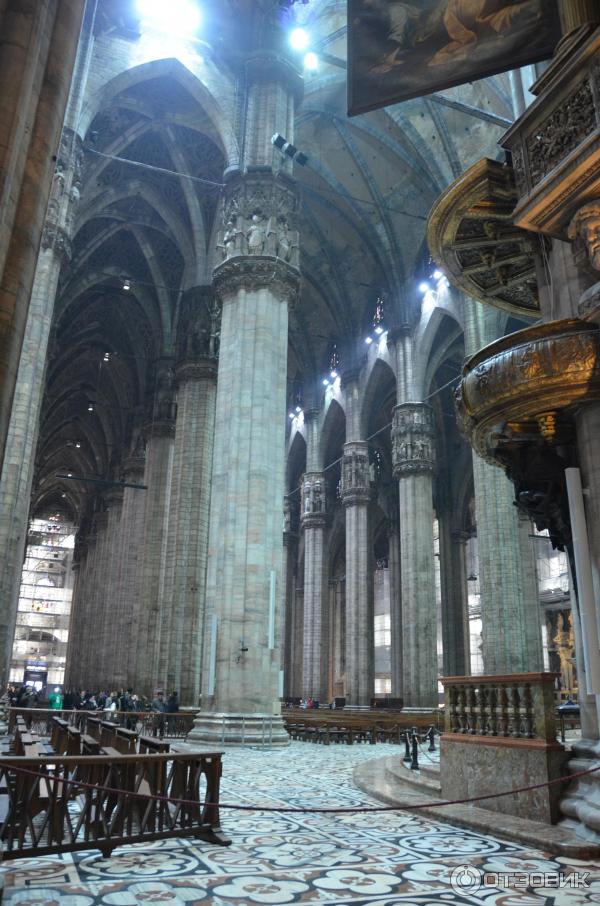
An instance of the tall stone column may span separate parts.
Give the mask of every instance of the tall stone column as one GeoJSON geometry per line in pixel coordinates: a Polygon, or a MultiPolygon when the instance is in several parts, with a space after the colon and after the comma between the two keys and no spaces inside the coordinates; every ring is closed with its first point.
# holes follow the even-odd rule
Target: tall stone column
{"type": "Polygon", "coordinates": [[[470,674],[470,640],[468,606],[468,591],[466,567],[466,545],[470,535],[466,532],[451,529],[449,516],[444,515],[439,519],[440,533],[440,550],[442,610],[443,670],[445,676],[464,676],[470,674]]]}
{"type": "MultiPolygon", "coordinates": [[[[485,461],[473,451],[473,462],[482,618],[482,648],[485,674],[509,674],[541,669],[541,626],[539,599],[537,589],[524,572],[522,542],[519,518],[514,502],[514,487],[501,469],[485,461]],[[540,641],[533,641],[539,635],[540,641]]],[[[469,299],[465,299],[465,349],[468,357],[500,335],[499,312],[469,299]]],[[[531,557],[531,551],[526,549],[525,554],[531,557]]]]}
{"type": "Polygon", "coordinates": [[[3,463],[11,413],[41,237],[52,184],[52,177],[71,80],[85,4],[77,0],[6,0],[0,4],[0,96],[3,100],[0,115],[0,208],[2,215],[0,226],[0,468],[3,463]]]}
{"type": "Polygon", "coordinates": [[[305,409],[305,420],[307,443],[307,467],[301,490],[301,525],[304,538],[304,618],[303,641],[303,675],[302,696],[307,699],[311,697],[319,701],[325,701],[328,696],[327,658],[328,648],[327,580],[325,562],[326,498],[324,474],[319,470],[319,452],[318,409],[305,409]]]}
{"type": "Polygon", "coordinates": [[[302,510],[301,523],[304,536],[304,618],[303,641],[303,677],[302,694],[305,699],[311,697],[322,702],[326,700],[328,692],[327,669],[327,642],[328,632],[326,595],[327,591],[325,569],[325,542],[326,520],[325,484],[323,472],[307,472],[304,477],[302,492],[302,510]]]}
{"type": "Polygon", "coordinates": [[[297,561],[298,547],[298,534],[292,530],[292,519],[290,499],[287,495],[284,499],[283,564],[283,575],[282,580],[284,601],[283,639],[283,651],[282,668],[284,672],[284,698],[296,697],[297,679],[301,674],[302,666],[298,653],[302,651],[298,643],[295,630],[296,608],[296,586],[295,565],[297,561]]]}
{"type": "Polygon", "coordinates": [[[56,171],[33,284],[6,443],[4,460],[0,477],[0,548],[4,553],[0,566],[0,599],[4,602],[0,617],[0,677],[2,684],[8,678],[1,673],[9,664],[18,600],[21,573],[27,536],[27,526],[34,468],[34,456],[44,384],[50,328],[61,267],[70,259],[70,238],[81,178],[82,154],[81,140],[72,130],[64,128],[56,165],[56,171]]]}
{"type": "Polygon", "coordinates": [[[159,679],[159,650],[172,615],[162,609],[167,540],[169,535],[169,515],[170,493],[173,459],[174,421],[169,416],[171,406],[167,403],[168,412],[157,407],[158,418],[146,426],[145,433],[147,438],[144,479],[146,485],[142,540],[138,562],[139,570],[139,595],[134,627],[136,642],[134,685],[141,694],[152,695],[159,679]]]}
{"type": "Polygon", "coordinates": [[[434,559],[432,482],[435,460],[435,440],[433,411],[427,404],[420,402],[404,402],[394,408],[392,439],[393,472],[399,487],[400,552],[401,562],[403,693],[405,706],[427,708],[436,707],[438,703],[437,620],[434,559]]]}
{"type": "MultiPolygon", "coordinates": [[[[123,541],[119,555],[119,580],[116,592],[116,619],[113,627],[114,667],[113,675],[115,684],[118,688],[131,686],[134,680],[133,667],[135,663],[137,635],[135,616],[139,609],[140,593],[139,583],[143,546],[145,504],[147,491],[138,487],[125,487],[123,491],[123,502],[121,520],[121,537],[123,541]]],[[[123,479],[129,485],[143,485],[145,462],[143,443],[123,462],[123,479]]]]}
{"type": "Polygon", "coordinates": [[[346,704],[351,707],[369,707],[374,691],[374,636],[372,548],[369,526],[369,504],[371,497],[369,473],[368,445],[366,441],[353,440],[345,443],[342,464],[342,501],[345,508],[346,526],[346,565],[345,678],[346,704]]]}
{"type": "Polygon", "coordinates": [[[106,534],[106,569],[104,576],[97,642],[97,647],[99,654],[99,665],[98,672],[101,685],[109,691],[116,690],[115,672],[121,656],[120,645],[115,645],[115,630],[118,620],[118,589],[120,582],[121,553],[127,545],[128,539],[122,537],[121,524],[124,493],[122,488],[116,487],[107,491],[104,496],[108,512],[106,534]]]}
{"type": "Polygon", "coordinates": [[[391,506],[388,531],[388,559],[390,590],[390,634],[391,648],[390,652],[391,668],[391,692],[393,697],[401,698],[403,694],[402,659],[402,601],[400,555],[401,540],[400,538],[398,504],[395,500],[391,506]]]}
{"type": "Polygon", "coordinates": [[[108,512],[103,510],[96,513],[94,518],[95,536],[95,547],[93,569],[88,572],[85,604],[86,616],[82,629],[82,641],[79,653],[84,662],[83,675],[86,689],[103,689],[107,680],[102,671],[102,652],[100,643],[105,602],[106,581],[110,559],[110,543],[108,533],[108,512]]]}
{"type": "Polygon", "coordinates": [[[75,543],[73,569],[76,575],[72,594],[65,671],[65,688],[80,689],[80,655],[78,649],[82,633],[83,605],[88,565],[88,556],[91,560],[91,552],[88,538],[80,526],[75,543]]]}
{"type": "MultiPolygon", "coordinates": [[[[226,229],[220,241],[223,260],[214,271],[213,285],[222,305],[209,540],[205,649],[202,709],[189,738],[212,744],[289,743],[280,715],[279,690],[280,653],[277,647],[280,616],[275,602],[281,600],[282,558],[282,501],[284,496],[285,408],[287,360],[288,305],[296,299],[299,282],[296,234],[287,227],[297,205],[292,183],[264,171],[230,178],[225,191],[224,222],[226,229]]],[[[270,121],[266,118],[254,124],[262,132],[270,121]]]]}
{"type": "Polygon", "coordinates": [[[217,358],[206,355],[188,359],[179,365],[176,371],[177,391],[177,408],[164,592],[164,640],[160,645],[159,675],[162,685],[178,692],[183,705],[198,705],[200,693],[208,544],[208,531],[217,383],[217,358]]]}

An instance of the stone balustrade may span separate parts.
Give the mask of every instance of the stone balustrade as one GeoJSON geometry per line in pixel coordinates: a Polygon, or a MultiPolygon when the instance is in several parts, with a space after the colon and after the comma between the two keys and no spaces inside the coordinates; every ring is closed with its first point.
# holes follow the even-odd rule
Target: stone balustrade
{"type": "Polygon", "coordinates": [[[551,742],[556,739],[554,689],[555,673],[526,673],[501,676],[450,677],[441,679],[445,690],[445,733],[486,737],[499,737],[517,739],[535,739],[551,742]]]}

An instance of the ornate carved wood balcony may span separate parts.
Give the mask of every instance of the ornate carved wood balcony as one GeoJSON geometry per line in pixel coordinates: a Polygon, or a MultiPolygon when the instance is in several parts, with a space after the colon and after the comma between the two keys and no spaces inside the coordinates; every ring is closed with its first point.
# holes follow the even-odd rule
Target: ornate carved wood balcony
{"type": "Polygon", "coordinates": [[[522,316],[536,315],[539,310],[538,288],[533,255],[539,240],[513,225],[513,213],[518,197],[512,167],[494,160],[483,159],[471,167],[443,193],[432,209],[428,223],[428,243],[432,256],[455,286],[477,300],[522,316]]]}
{"type": "Polygon", "coordinates": [[[502,144],[511,152],[519,199],[512,219],[516,226],[565,240],[569,239],[569,227],[574,216],[583,205],[598,198],[600,194],[600,70],[598,63],[600,52],[600,31],[589,26],[581,29],[564,46],[532,89],[537,98],[504,137],[502,144]]]}
{"type": "Polygon", "coordinates": [[[573,463],[573,413],[578,404],[600,400],[600,333],[597,324],[577,319],[569,319],[540,325],[508,335],[481,350],[464,365],[462,380],[456,391],[457,418],[462,431],[481,456],[502,466],[515,485],[517,503],[535,522],[539,529],[548,529],[553,543],[561,548],[570,543],[568,511],[564,486],[564,469],[573,463]]]}

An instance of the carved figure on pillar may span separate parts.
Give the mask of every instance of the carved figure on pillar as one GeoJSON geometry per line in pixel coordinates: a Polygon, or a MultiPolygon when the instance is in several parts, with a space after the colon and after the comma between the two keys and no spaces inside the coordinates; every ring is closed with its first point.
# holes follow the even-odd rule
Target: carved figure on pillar
{"type": "Polygon", "coordinates": [[[590,264],[596,270],[600,270],[600,199],[588,203],[577,211],[570,224],[568,234],[570,240],[575,241],[579,240],[585,247],[590,264]]]}
{"type": "Polygon", "coordinates": [[[253,174],[231,183],[226,190],[223,212],[224,228],[217,243],[223,263],[240,256],[272,257],[280,259],[295,268],[299,268],[299,247],[298,232],[290,226],[297,209],[297,199],[291,183],[282,178],[274,178],[270,175],[253,174]]]}
{"type": "Polygon", "coordinates": [[[404,475],[433,472],[435,465],[435,432],[433,410],[426,403],[405,403],[395,407],[394,412],[392,430],[392,455],[394,476],[397,480],[404,475]]]}
{"type": "Polygon", "coordinates": [[[371,496],[371,492],[369,476],[369,469],[368,448],[366,442],[359,441],[345,444],[342,465],[342,484],[341,488],[342,500],[345,506],[362,501],[367,502],[371,496]]]}
{"type": "Polygon", "coordinates": [[[302,500],[302,525],[311,524],[324,524],[326,515],[326,500],[324,478],[323,473],[307,473],[304,477],[301,488],[302,500]]]}

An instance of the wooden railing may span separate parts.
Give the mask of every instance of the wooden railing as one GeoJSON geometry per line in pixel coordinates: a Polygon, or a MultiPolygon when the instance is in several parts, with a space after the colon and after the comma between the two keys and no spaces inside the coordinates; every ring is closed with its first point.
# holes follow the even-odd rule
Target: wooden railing
{"type": "Polygon", "coordinates": [[[310,710],[289,710],[282,712],[285,725],[292,739],[325,743],[342,742],[350,744],[354,742],[388,742],[403,743],[406,732],[415,728],[426,733],[433,726],[437,729],[442,723],[443,716],[438,712],[433,710],[420,714],[415,712],[355,711],[344,709],[339,711],[326,709],[310,710]]]}
{"type": "Polygon", "coordinates": [[[445,734],[522,739],[533,739],[556,742],[556,724],[554,694],[555,673],[528,673],[500,676],[447,677],[441,679],[445,689],[445,734]]]}
{"type": "Polygon", "coordinates": [[[22,715],[28,728],[41,736],[49,736],[51,732],[52,718],[59,717],[70,725],[84,731],[88,717],[103,720],[108,720],[128,729],[147,735],[166,736],[172,738],[185,738],[192,728],[195,714],[191,712],[178,712],[173,714],[152,712],[142,712],[63,710],[16,708],[9,708],[9,732],[14,732],[16,715],[22,715]]]}
{"type": "Polygon", "coordinates": [[[122,755],[113,750],[111,755],[24,757],[0,757],[0,808],[4,818],[0,827],[0,837],[4,844],[4,858],[21,858],[93,848],[99,849],[106,858],[115,847],[158,839],[193,835],[213,843],[229,844],[221,832],[219,818],[219,789],[222,766],[220,753],[179,753],[122,755]],[[186,805],[133,797],[130,793],[142,793],[145,797],[154,795],[186,800],[186,805]],[[91,789],[75,787],[64,780],[81,781],[92,785],[91,789]]]}

